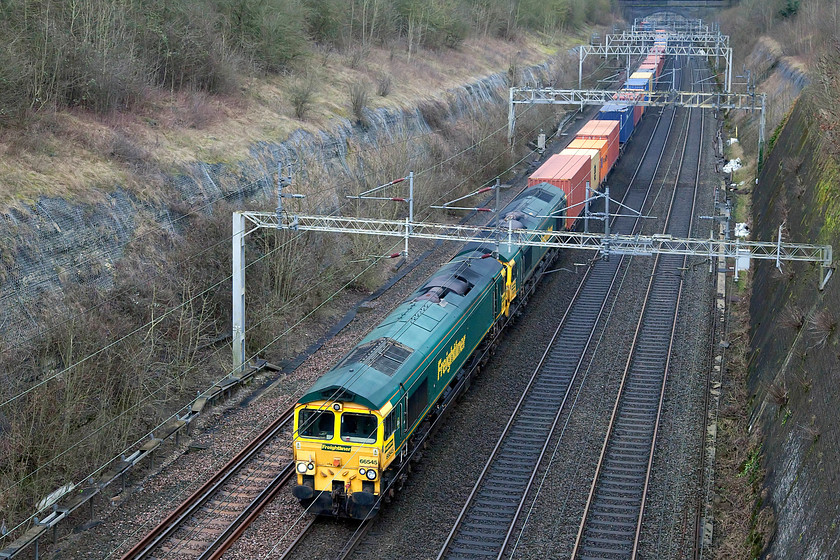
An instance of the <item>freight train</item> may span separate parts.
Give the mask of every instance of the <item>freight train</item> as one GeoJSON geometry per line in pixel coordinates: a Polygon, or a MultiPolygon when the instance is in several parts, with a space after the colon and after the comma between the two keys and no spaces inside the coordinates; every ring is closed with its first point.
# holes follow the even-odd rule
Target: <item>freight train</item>
{"type": "MultiPolygon", "coordinates": [[[[291,491],[310,514],[366,519],[378,513],[383,498],[404,480],[404,472],[415,446],[448,403],[467,386],[469,374],[482,359],[516,307],[521,306],[556,253],[546,248],[489,240],[469,243],[430,277],[352,349],[341,361],[313,384],[299,400],[295,408],[293,450],[298,482],[291,491]]],[[[637,90],[624,88],[615,95],[616,102],[603,107],[597,117],[583,126],[570,147],[548,159],[528,180],[528,187],[500,212],[497,226],[502,230],[554,231],[572,227],[590,190],[598,190],[618,159],[620,146],[629,140],[637,120],[632,100],[637,90]]],[[[650,90],[654,82],[651,76],[642,88],[650,90]]]]}

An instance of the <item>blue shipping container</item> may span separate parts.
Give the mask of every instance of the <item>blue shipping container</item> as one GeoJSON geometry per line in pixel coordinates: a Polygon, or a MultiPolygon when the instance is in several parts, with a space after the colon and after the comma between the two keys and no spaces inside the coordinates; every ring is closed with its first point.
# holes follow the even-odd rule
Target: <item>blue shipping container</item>
{"type": "Polygon", "coordinates": [[[631,78],[627,80],[624,86],[625,89],[637,90],[641,90],[648,91],[649,87],[649,80],[641,78],[631,78]]]}
{"type": "Polygon", "coordinates": [[[634,109],[632,105],[612,103],[603,106],[599,112],[597,118],[599,120],[615,120],[619,122],[619,141],[623,144],[629,139],[633,132],[634,128],[634,119],[633,117],[634,109]]]}

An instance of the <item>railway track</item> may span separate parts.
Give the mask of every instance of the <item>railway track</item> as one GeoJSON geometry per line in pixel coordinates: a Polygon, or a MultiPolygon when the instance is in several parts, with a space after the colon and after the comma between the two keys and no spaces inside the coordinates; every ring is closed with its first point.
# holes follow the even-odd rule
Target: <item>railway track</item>
{"type": "MultiPolygon", "coordinates": [[[[614,285],[624,258],[598,262],[588,270],[541,360],[530,380],[437,558],[502,558],[542,460],[562,413],[578,372],[584,370],[590,358],[590,346],[602,324],[601,317],[609,302],[616,297],[614,285]]],[[[653,183],[654,172],[646,189],[628,189],[623,204],[636,209],[643,208],[653,183]]],[[[614,227],[620,231],[631,232],[639,226],[639,220],[625,217],[615,219],[614,227]]],[[[667,133],[654,146],[658,169],[673,122],[673,111],[667,133]]],[[[653,134],[644,153],[649,152],[657,136],[653,134]]],[[[644,159],[643,155],[634,175],[635,180],[644,159]]]]}
{"type": "MultiPolygon", "coordinates": [[[[289,461],[282,465],[277,461],[248,466],[248,473],[236,480],[237,474],[270,442],[276,439],[280,429],[290,426],[294,407],[290,407],[270,426],[122,557],[122,560],[146,559],[159,560],[175,558],[197,558],[201,560],[218,560],[242,534],[289,479],[295,475],[290,453],[284,454],[289,461]],[[269,474],[280,472],[274,476],[269,474]]],[[[299,533],[282,553],[281,558],[295,558],[302,545],[317,528],[314,517],[308,519],[299,533]]],[[[358,530],[354,530],[340,554],[341,558],[349,557],[368,532],[370,523],[362,523],[358,530]]]]}
{"type": "Polygon", "coordinates": [[[288,436],[291,429],[294,408],[290,407],[275,420],[128,552],[123,556],[121,560],[157,560],[186,558],[204,560],[217,560],[231,546],[295,473],[288,445],[288,436]]]}
{"type": "Polygon", "coordinates": [[[329,519],[324,519],[319,521],[317,517],[309,516],[300,532],[280,555],[279,560],[292,560],[312,555],[313,551],[330,550],[331,558],[338,560],[345,560],[360,552],[358,546],[363,543],[365,537],[375,525],[375,521],[356,521],[329,519]]]}
{"type": "MultiPolygon", "coordinates": [[[[665,255],[655,258],[654,271],[649,280],[644,305],[636,329],[630,355],[627,361],[585,507],[572,554],[572,559],[635,559],[638,553],[645,503],[650,481],[656,441],[666,388],[683,284],[682,274],[674,272],[685,267],[686,257],[665,255]]],[[[687,236],[691,230],[699,180],[700,158],[705,116],[702,110],[699,114],[699,133],[695,134],[696,143],[689,144],[693,113],[689,112],[688,126],[664,232],[677,236],[687,236]],[[697,160],[696,169],[684,162],[697,160]]]]}

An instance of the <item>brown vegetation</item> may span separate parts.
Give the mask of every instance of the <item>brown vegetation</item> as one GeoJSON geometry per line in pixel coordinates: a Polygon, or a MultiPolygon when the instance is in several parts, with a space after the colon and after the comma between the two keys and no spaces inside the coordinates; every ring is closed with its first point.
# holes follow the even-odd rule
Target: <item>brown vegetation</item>
{"type": "MultiPolygon", "coordinates": [[[[345,175],[323,168],[317,160],[299,162],[293,189],[307,195],[299,209],[327,213],[344,206],[344,196],[417,170],[417,208],[464,194],[507,170],[537,129],[556,127],[557,114],[540,107],[518,117],[518,153],[506,149],[506,110],[496,107],[456,125],[447,121],[430,94],[509,66],[541,61],[558,48],[559,33],[608,14],[607,0],[522,1],[515,12],[506,0],[409,1],[375,0],[174,0],[88,0],[57,2],[0,2],[0,118],[0,203],[7,207],[26,204],[44,195],[96,201],[98,189],[121,185],[140,199],[183,216],[168,230],[143,222],[112,272],[113,288],[69,287],[62,297],[45,293],[31,320],[40,327],[38,335],[0,354],[0,402],[16,397],[0,411],[0,505],[9,528],[32,512],[32,503],[64,482],[79,479],[138,440],[230,369],[229,329],[230,207],[223,201],[199,210],[185,206],[166,186],[166,179],[185,162],[237,162],[256,140],[280,140],[299,127],[315,131],[336,115],[363,119],[365,107],[408,106],[422,101],[434,134],[400,139],[375,151],[351,145],[345,175]],[[544,34],[541,43],[523,34],[534,28],[544,34]],[[367,83],[376,84],[377,97],[369,97],[367,83]]],[[[390,244],[370,239],[327,240],[322,237],[261,231],[248,238],[249,353],[280,359],[300,350],[309,342],[297,324],[330,318],[319,307],[344,286],[366,291],[380,283],[385,269],[378,257],[393,250],[390,244]]],[[[392,218],[405,215],[396,205],[358,204],[360,214],[392,218]]],[[[240,181],[234,169],[225,180],[240,181]]]]}
{"type": "Polygon", "coordinates": [[[816,342],[816,346],[824,346],[835,332],[837,328],[837,320],[829,309],[822,309],[815,314],[811,320],[809,325],[809,329],[816,342]]]}
{"type": "MultiPolygon", "coordinates": [[[[231,368],[228,340],[230,289],[229,205],[217,203],[209,217],[185,208],[176,232],[150,231],[125,249],[125,256],[114,271],[114,289],[109,293],[81,287],[70,291],[63,305],[44,305],[36,321],[47,326],[42,335],[2,354],[0,370],[5,372],[2,401],[60,373],[3,409],[10,421],[0,437],[0,504],[11,527],[31,510],[33,502],[69,480],[78,480],[149,432],[231,368]],[[169,257],[163,258],[160,247],[171,247],[169,257]]],[[[310,342],[297,326],[304,319],[320,321],[330,317],[312,313],[344,287],[367,291],[380,284],[386,269],[378,257],[394,252],[393,242],[366,238],[339,238],[262,230],[248,237],[248,353],[278,360],[301,350],[310,342]]],[[[409,169],[416,169],[418,208],[467,192],[510,167],[513,157],[506,146],[505,109],[500,107],[456,125],[440,120],[442,131],[418,139],[406,138],[375,150],[351,146],[346,175],[336,175],[312,161],[299,163],[306,173],[295,173],[293,189],[308,195],[298,209],[330,213],[345,204],[343,197],[403,175],[409,169]],[[405,150],[406,143],[414,143],[423,149],[405,150]],[[441,154],[460,154],[442,162],[441,154]]],[[[544,108],[526,113],[520,121],[520,138],[531,138],[537,128],[555,126],[555,112],[544,108]]],[[[360,203],[354,212],[389,219],[405,215],[405,209],[392,204],[360,203]]],[[[130,146],[120,147],[127,161],[134,157],[130,146]]]]}

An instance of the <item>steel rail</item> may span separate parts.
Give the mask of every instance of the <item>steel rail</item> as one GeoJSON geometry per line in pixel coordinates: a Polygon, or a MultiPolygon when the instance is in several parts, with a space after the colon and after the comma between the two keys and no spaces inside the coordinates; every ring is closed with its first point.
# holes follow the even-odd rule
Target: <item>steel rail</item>
{"type": "Polygon", "coordinates": [[[245,531],[262,512],[267,505],[276,497],[280,490],[295,474],[294,462],[289,462],[272,481],[237,517],[205,552],[198,556],[196,560],[219,560],[222,556],[241,536],[245,531]]]}
{"type": "Polygon", "coordinates": [[[149,557],[153,551],[172,535],[197,511],[218,492],[220,488],[271,441],[277,434],[293,417],[294,406],[290,406],[267,427],[180,505],[174,510],[139,542],[120,558],[123,560],[137,560],[149,557]]]}
{"type": "MultiPolygon", "coordinates": [[[[581,294],[594,297],[593,292],[583,290],[594,268],[589,268],[586,276],[581,282],[531,377],[481,473],[452,528],[437,558],[441,560],[447,553],[455,551],[458,535],[474,503],[478,505],[477,495],[480,489],[492,492],[493,486],[488,480],[490,471],[497,467],[496,461],[505,445],[510,444],[509,440],[511,428],[517,420],[527,398],[534,397],[530,393],[552,350],[559,334],[567,324],[570,314],[581,299],[581,294]]],[[[518,488],[519,498],[506,529],[505,536],[497,551],[497,558],[502,558],[529,491],[535,478],[547,447],[564,410],[566,401],[577,374],[587,354],[587,350],[600,322],[601,315],[611,293],[621,262],[614,263],[609,263],[607,268],[613,268],[609,278],[609,286],[601,299],[600,308],[586,338],[577,363],[569,378],[560,404],[555,406],[554,419],[543,441],[527,482],[522,490],[518,488]]],[[[653,179],[662,159],[662,151],[660,151],[656,166],[640,206],[643,206],[653,185],[653,179]]],[[[633,178],[637,175],[655,137],[654,131],[639,162],[633,178]]],[[[673,123],[673,115],[663,145],[667,142],[673,123]]],[[[637,227],[640,221],[637,217],[632,228],[637,227]]],[[[592,302],[588,302],[586,307],[591,309],[592,302]]],[[[490,531],[499,530],[495,525],[490,531]]],[[[479,538],[473,535],[472,539],[479,538]]]]}
{"type": "MultiPolygon", "coordinates": [[[[604,509],[615,509],[619,507],[611,502],[619,499],[627,502],[628,487],[633,485],[630,475],[609,473],[622,480],[623,487],[614,491],[611,497],[606,489],[601,496],[596,491],[609,469],[607,465],[608,452],[619,445],[616,439],[618,421],[626,401],[632,398],[641,398],[629,392],[630,378],[638,365],[641,345],[654,343],[649,331],[643,336],[643,331],[650,328],[650,321],[655,321],[656,310],[652,305],[654,291],[658,289],[668,290],[659,280],[658,273],[662,259],[657,255],[647,287],[642,310],[639,317],[610,419],[572,552],[572,559],[580,557],[590,558],[592,554],[603,555],[612,554],[625,558],[622,548],[606,550],[595,545],[605,541],[617,547],[622,546],[619,538],[628,534],[611,528],[602,530],[594,529],[586,530],[598,497],[602,498],[600,507],[604,509]],[[591,536],[592,542],[588,542],[587,535],[591,536]],[[586,554],[587,547],[591,554],[586,554]]],[[[655,449],[677,324],[683,284],[683,279],[680,275],[676,290],[665,361],[650,441],[630,554],[631,559],[636,559],[645,504],[649,486],[655,449]]],[[[691,115],[689,110],[686,133],[664,230],[671,228],[688,143],[691,115]]],[[[687,230],[691,229],[699,184],[700,158],[704,128],[704,115],[701,111],[697,170],[693,182],[693,194],[687,230]]],[[[627,512],[624,516],[629,517],[633,506],[626,503],[620,507],[627,512]]],[[[641,437],[637,433],[624,437],[628,440],[641,437]]],[[[682,257],[684,266],[686,257],[682,257]]]]}
{"type": "Polygon", "coordinates": [[[345,560],[349,559],[355,550],[355,548],[362,540],[370,530],[373,525],[373,521],[366,520],[361,523],[351,536],[351,537],[340,551],[337,560],[345,560]]]}
{"type": "Polygon", "coordinates": [[[316,522],[317,517],[313,516],[310,516],[306,524],[300,534],[294,539],[280,556],[280,560],[285,560],[293,558],[293,554],[297,549],[316,522]]]}

